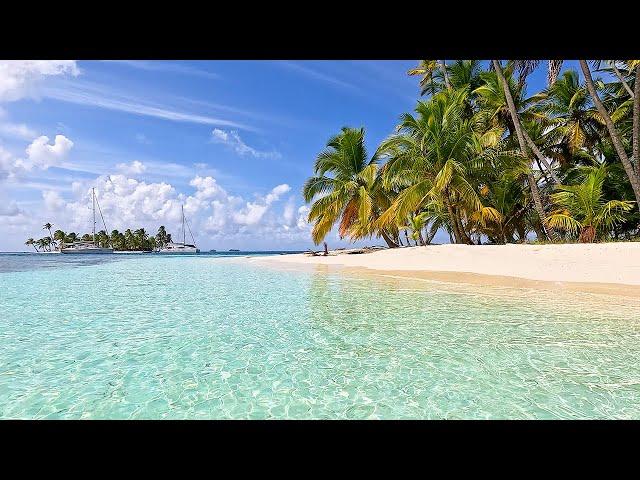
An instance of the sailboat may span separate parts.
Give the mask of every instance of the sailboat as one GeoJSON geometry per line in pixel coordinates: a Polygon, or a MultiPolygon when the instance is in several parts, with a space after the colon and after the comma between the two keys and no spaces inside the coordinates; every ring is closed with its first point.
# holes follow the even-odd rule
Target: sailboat
{"type": "Polygon", "coordinates": [[[169,242],[162,248],[157,252],[164,254],[193,254],[201,252],[195,245],[195,240],[192,233],[184,214],[184,205],[182,205],[182,224],[183,242],[181,243],[169,242]],[[185,222],[190,234],[193,244],[186,244],[186,237],[185,222]]]}
{"type": "MultiPolygon", "coordinates": [[[[92,188],[93,225],[93,241],[79,241],[71,243],[62,243],[60,247],[60,253],[65,254],[106,254],[113,253],[113,248],[103,247],[96,243],[96,234],[95,230],[96,224],[96,213],[95,209],[97,201],[95,194],[95,188],[92,188]]],[[[105,230],[106,231],[106,226],[99,204],[98,206],[105,230]]]]}

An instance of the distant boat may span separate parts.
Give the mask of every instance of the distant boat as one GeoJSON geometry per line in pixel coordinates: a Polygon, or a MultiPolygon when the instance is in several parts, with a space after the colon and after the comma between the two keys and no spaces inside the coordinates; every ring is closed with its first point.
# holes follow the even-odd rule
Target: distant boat
{"type": "Polygon", "coordinates": [[[182,204],[182,225],[183,241],[182,243],[170,242],[163,247],[158,252],[162,254],[193,254],[201,252],[195,245],[195,240],[192,233],[184,214],[184,207],[182,204]],[[194,244],[186,244],[186,237],[185,222],[191,237],[194,244]]]}
{"type": "Polygon", "coordinates": [[[213,249],[208,252],[210,253],[214,253],[218,251],[214,249],[213,249]]]}
{"type": "MultiPolygon", "coordinates": [[[[107,247],[102,247],[96,243],[96,236],[95,232],[96,220],[95,209],[97,201],[95,194],[95,188],[92,188],[93,231],[93,241],[82,241],[70,243],[62,243],[60,247],[60,253],[65,254],[111,254],[114,252],[113,248],[107,247]]],[[[101,210],[98,203],[98,206],[105,230],[107,230],[101,210]]]]}
{"type": "Polygon", "coordinates": [[[241,250],[235,249],[229,249],[229,252],[238,252],[241,250]]]}

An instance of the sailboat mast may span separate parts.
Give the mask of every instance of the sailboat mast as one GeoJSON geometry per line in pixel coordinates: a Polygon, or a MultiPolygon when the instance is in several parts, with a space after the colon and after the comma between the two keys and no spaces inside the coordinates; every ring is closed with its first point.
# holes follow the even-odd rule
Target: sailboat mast
{"type": "Polygon", "coordinates": [[[95,188],[92,188],[92,195],[93,215],[93,242],[95,245],[95,227],[96,223],[95,210],[95,188]]]}
{"type": "Polygon", "coordinates": [[[183,245],[187,244],[186,243],[186,239],[185,224],[184,209],[184,205],[181,206],[182,210],[182,221],[183,239],[183,245]]]}

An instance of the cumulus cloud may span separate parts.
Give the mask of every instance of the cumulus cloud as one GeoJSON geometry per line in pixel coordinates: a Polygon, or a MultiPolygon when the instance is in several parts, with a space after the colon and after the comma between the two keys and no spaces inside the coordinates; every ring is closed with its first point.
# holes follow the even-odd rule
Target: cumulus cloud
{"type": "Polygon", "coordinates": [[[116,169],[126,174],[133,175],[141,174],[145,172],[147,168],[145,164],[137,160],[136,160],[129,164],[124,163],[120,163],[116,165],[116,169]]]}
{"type": "Polygon", "coordinates": [[[53,144],[49,144],[49,137],[43,135],[37,138],[27,147],[26,152],[27,155],[25,159],[18,159],[15,163],[16,167],[29,171],[37,168],[45,170],[51,167],[59,164],[62,159],[64,159],[73,146],[73,142],[63,135],[56,135],[53,144]]]}
{"type": "Polygon", "coordinates": [[[310,225],[308,221],[308,217],[310,210],[309,206],[303,205],[298,208],[298,213],[297,228],[301,230],[310,230],[310,225]]]}
{"type": "Polygon", "coordinates": [[[22,158],[16,158],[9,152],[0,147],[0,179],[7,178],[13,178],[19,175],[36,170],[46,170],[50,167],[60,165],[74,145],[73,142],[63,135],[56,135],[53,144],[50,144],[49,137],[45,136],[38,137],[25,149],[26,157],[22,158]]]}
{"type": "MultiPolygon", "coordinates": [[[[296,213],[301,216],[301,211],[295,203],[295,197],[289,196],[286,203],[282,201],[291,190],[288,184],[277,185],[265,193],[255,194],[248,198],[231,194],[213,177],[196,175],[188,182],[192,190],[188,192],[180,192],[173,185],[163,182],[149,183],[118,173],[91,179],[77,180],[71,183],[71,189],[63,192],[47,188],[43,189],[41,203],[30,204],[27,213],[15,209],[25,208],[21,205],[5,206],[0,215],[0,228],[5,228],[22,236],[34,236],[33,230],[38,231],[43,221],[50,221],[63,230],[84,233],[91,229],[91,189],[94,188],[108,230],[144,227],[152,235],[161,224],[176,238],[180,237],[182,205],[197,243],[201,246],[232,242],[233,246],[281,246],[310,241],[306,224],[299,229],[296,213]]],[[[104,228],[99,217],[98,229],[104,228]]]]}
{"type": "Polygon", "coordinates": [[[61,209],[65,206],[65,202],[59,193],[55,191],[48,190],[42,192],[43,199],[45,208],[51,211],[57,211],[61,209]]]}
{"type": "Polygon", "coordinates": [[[6,102],[19,100],[26,97],[38,97],[38,88],[41,83],[46,77],[71,75],[76,77],[80,72],[75,61],[63,60],[6,60],[0,62],[0,102],[6,102]]]}
{"type": "Polygon", "coordinates": [[[288,192],[291,188],[286,184],[282,184],[275,187],[263,198],[261,198],[254,202],[247,202],[243,209],[235,213],[233,217],[236,223],[240,225],[255,225],[260,221],[271,204],[278,200],[280,196],[288,192]]]}
{"type": "Polygon", "coordinates": [[[277,159],[281,158],[281,154],[276,151],[266,152],[268,151],[260,151],[246,144],[240,137],[237,131],[227,131],[215,128],[212,132],[212,142],[226,145],[235,151],[238,155],[243,156],[249,155],[256,158],[273,159],[277,159]]]}

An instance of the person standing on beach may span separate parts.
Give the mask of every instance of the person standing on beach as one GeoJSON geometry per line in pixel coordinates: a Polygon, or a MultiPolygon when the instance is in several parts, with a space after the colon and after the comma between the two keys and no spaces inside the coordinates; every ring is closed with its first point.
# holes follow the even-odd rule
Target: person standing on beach
{"type": "Polygon", "coordinates": [[[328,247],[326,242],[327,241],[323,242],[324,248],[324,256],[327,256],[328,254],[328,247]]]}

